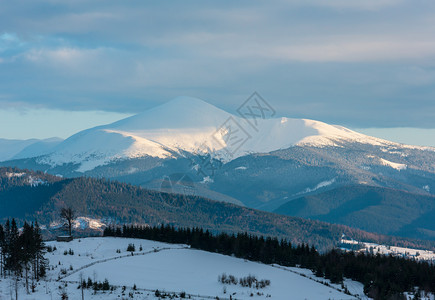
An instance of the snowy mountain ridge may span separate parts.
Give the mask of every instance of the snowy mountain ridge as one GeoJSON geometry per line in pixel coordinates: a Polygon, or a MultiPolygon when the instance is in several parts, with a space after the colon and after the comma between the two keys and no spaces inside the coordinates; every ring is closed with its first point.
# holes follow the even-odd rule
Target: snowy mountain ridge
{"type": "Polygon", "coordinates": [[[321,147],[331,146],[340,147],[343,142],[353,142],[384,147],[388,151],[393,151],[398,148],[421,149],[435,151],[435,148],[404,145],[364,135],[340,126],[330,125],[316,120],[286,118],[262,119],[255,119],[257,125],[254,129],[245,118],[231,114],[199,99],[188,97],[178,97],[164,104],[128,118],[106,125],[96,127],[79,132],[56,146],[51,154],[42,156],[37,159],[38,163],[47,164],[53,167],[71,163],[80,165],[76,171],[85,172],[114,161],[145,157],[172,158],[183,157],[185,152],[203,155],[209,154],[225,163],[242,156],[254,153],[265,153],[298,145],[321,147]]]}

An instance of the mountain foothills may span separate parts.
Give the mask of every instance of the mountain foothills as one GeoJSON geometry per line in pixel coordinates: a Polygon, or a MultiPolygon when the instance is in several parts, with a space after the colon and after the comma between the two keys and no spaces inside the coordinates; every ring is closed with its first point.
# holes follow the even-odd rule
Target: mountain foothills
{"type": "Polygon", "coordinates": [[[160,191],[180,193],[184,195],[198,196],[271,212],[305,217],[344,224],[383,234],[396,234],[413,238],[435,239],[435,229],[429,215],[433,213],[433,196],[435,192],[435,148],[404,145],[364,135],[343,127],[306,119],[276,118],[263,112],[274,110],[264,102],[255,102],[264,106],[263,110],[255,111],[260,105],[243,104],[238,115],[233,115],[199,99],[180,97],[154,108],[114,123],[84,130],[63,141],[59,141],[35,151],[29,148],[14,155],[12,160],[2,161],[0,165],[43,171],[49,174],[72,178],[81,176],[110,179],[160,191]],[[251,112],[251,119],[241,111],[247,106],[251,112]],[[371,220],[383,216],[380,221],[371,220]]]}
{"type": "Polygon", "coordinates": [[[435,242],[400,238],[375,234],[341,225],[328,224],[324,222],[274,214],[223,202],[218,202],[196,196],[187,196],[153,191],[124,183],[83,177],[66,179],[38,172],[13,168],[0,168],[0,220],[4,220],[11,216],[15,216],[19,222],[36,220],[41,224],[47,227],[59,220],[60,207],[71,206],[81,216],[100,218],[110,224],[135,223],[153,225],[166,224],[187,227],[200,227],[215,232],[227,232],[232,233],[245,232],[285,238],[295,244],[304,242],[312,244],[322,251],[338,245],[343,234],[354,239],[386,244],[429,249],[435,249],[435,242]]]}
{"type": "Polygon", "coordinates": [[[332,223],[344,224],[365,230],[385,234],[430,239],[435,239],[435,196],[421,195],[388,188],[356,185],[338,188],[317,194],[305,196],[288,202],[274,211],[277,213],[314,219],[332,223]]]}

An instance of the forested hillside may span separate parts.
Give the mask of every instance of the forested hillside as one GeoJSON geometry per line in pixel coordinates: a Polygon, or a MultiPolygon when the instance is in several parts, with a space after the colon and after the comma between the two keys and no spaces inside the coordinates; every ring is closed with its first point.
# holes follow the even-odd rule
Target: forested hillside
{"type": "Polygon", "coordinates": [[[59,212],[62,207],[72,207],[79,216],[86,216],[108,220],[113,224],[132,223],[155,225],[164,224],[186,227],[196,226],[216,232],[236,232],[245,231],[251,234],[259,234],[286,238],[293,243],[310,243],[322,250],[336,246],[342,234],[358,240],[372,241],[379,243],[433,249],[435,243],[426,241],[410,240],[373,234],[341,225],[336,225],[318,221],[308,220],[296,217],[284,216],[211,200],[199,197],[164,193],[149,190],[123,183],[101,179],[86,178],[64,179],[43,174],[15,169],[1,169],[2,187],[0,191],[1,206],[0,218],[5,219],[11,216],[17,217],[19,221],[36,219],[41,224],[47,224],[52,221],[59,219],[59,212]],[[23,173],[19,178],[12,179],[19,183],[17,187],[9,182],[12,173],[16,174],[23,173]],[[32,177],[32,181],[27,180],[32,177]]]}
{"type": "Polygon", "coordinates": [[[302,197],[288,202],[277,209],[276,213],[347,225],[368,231],[383,234],[396,235],[424,239],[435,239],[435,221],[433,217],[435,210],[435,196],[415,194],[400,190],[362,185],[353,185],[335,189],[321,193],[302,197]]]}

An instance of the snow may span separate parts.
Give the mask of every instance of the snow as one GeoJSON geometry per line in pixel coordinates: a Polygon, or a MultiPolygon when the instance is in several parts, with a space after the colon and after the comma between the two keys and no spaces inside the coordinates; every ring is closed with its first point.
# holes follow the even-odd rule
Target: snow
{"type": "Polygon", "coordinates": [[[6,172],[5,175],[6,177],[11,178],[16,177],[20,178],[28,175],[28,177],[26,178],[29,185],[33,187],[47,184],[47,182],[40,179],[27,174],[28,173],[22,172],[6,172]]]}
{"type": "Polygon", "coordinates": [[[54,146],[55,146],[63,140],[59,138],[51,138],[40,140],[37,139],[19,140],[4,139],[0,138],[0,161],[4,161],[23,158],[34,157],[50,153],[54,146]]]}
{"type": "Polygon", "coordinates": [[[72,136],[59,145],[51,155],[42,157],[38,159],[38,163],[46,163],[53,166],[68,163],[81,164],[77,171],[82,172],[94,169],[96,167],[122,158],[135,157],[139,148],[143,149],[143,156],[147,153],[152,153],[156,156],[161,157],[165,157],[166,152],[159,146],[149,141],[142,141],[142,139],[127,135],[127,134],[97,127],[84,131],[72,136]]]}
{"type": "Polygon", "coordinates": [[[336,179],[334,177],[333,179],[325,181],[323,181],[316,185],[315,187],[311,188],[307,188],[302,192],[296,193],[299,194],[303,194],[312,192],[324,187],[326,187],[333,184],[334,183],[336,179]]]}
{"type": "MultiPolygon", "coordinates": [[[[88,228],[98,230],[102,230],[106,227],[106,223],[104,222],[100,219],[95,219],[87,217],[81,216],[75,219],[72,224],[72,227],[76,229],[86,229],[88,228]]],[[[55,229],[64,227],[64,223],[54,221],[49,224],[49,227],[55,229]]]]}
{"type": "Polygon", "coordinates": [[[54,138],[50,138],[38,141],[28,146],[14,156],[13,159],[20,159],[40,156],[51,153],[54,147],[61,143],[63,139],[55,137],[54,138]]]}
{"type": "Polygon", "coordinates": [[[38,141],[37,139],[23,140],[18,140],[4,139],[0,138],[0,161],[6,161],[11,159],[17,154],[30,145],[37,142],[38,141]]]}
{"type": "Polygon", "coordinates": [[[297,145],[308,145],[318,147],[334,146],[339,148],[343,142],[356,142],[382,146],[387,149],[406,146],[361,134],[343,127],[312,120],[288,118],[257,119],[257,125],[254,129],[247,120],[239,116],[231,114],[199,99],[188,97],[178,97],[173,100],[137,115],[106,125],[93,128],[77,133],[55,147],[52,154],[38,158],[38,162],[55,166],[69,163],[78,164],[77,172],[84,172],[120,159],[136,158],[149,156],[163,158],[173,157],[186,152],[201,154],[209,154],[218,159],[227,162],[250,153],[267,153],[275,150],[284,149],[297,145]]]}
{"type": "Polygon", "coordinates": [[[380,159],[382,165],[388,166],[399,171],[408,169],[406,164],[395,163],[381,158],[380,159]]]}
{"type": "MultiPolygon", "coordinates": [[[[103,281],[107,278],[110,284],[116,287],[116,291],[95,294],[90,290],[85,290],[85,299],[121,299],[122,290],[120,286],[126,286],[126,294],[134,292],[134,299],[157,299],[154,295],[154,290],[179,293],[184,291],[194,299],[213,299],[218,296],[222,299],[229,299],[230,295],[235,299],[357,299],[341,292],[340,285],[329,287],[321,283],[326,279],[315,277],[310,270],[282,267],[278,265],[268,265],[213,253],[191,249],[185,245],[175,245],[139,239],[115,238],[90,238],[76,239],[69,243],[52,241],[47,243],[51,247],[55,246],[57,250],[46,254],[50,267],[47,278],[38,284],[35,293],[26,296],[22,281],[20,285],[20,299],[29,300],[59,299],[59,287],[67,283],[66,289],[70,299],[81,299],[80,289],[77,289],[77,283],[81,275],[85,280],[89,277],[93,280],[103,281]],[[272,285],[259,290],[233,285],[223,285],[216,280],[223,273],[230,274],[239,278],[254,274],[259,279],[269,279],[272,285]],[[133,256],[125,250],[130,243],[134,243],[136,250],[133,256]],[[137,291],[132,291],[133,285],[137,286],[137,291]],[[62,275],[61,270],[67,273],[62,275]],[[138,250],[142,245],[142,251],[138,250]],[[251,292],[255,295],[250,297],[251,292]],[[74,254],[63,254],[70,252],[74,254]],[[61,280],[57,281],[60,275],[61,280]]],[[[9,279],[0,279],[0,299],[9,299],[11,291],[9,279]]],[[[357,295],[362,289],[360,284],[346,279],[345,284],[357,295]]]]}
{"type": "Polygon", "coordinates": [[[206,176],[206,178],[205,176],[201,182],[202,183],[213,183],[214,181],[210,176],[206,176]]]}
{"type": "MultiPolygon", "coordinates": [[[[287,272],[271,266],[213,253],[190,249],[186,249],[178,245],[178,249],[170,249],[145,255],[125,257],[121,259],[94,265],[81,271],[85,278],[96,276],[97,280],[102,280],[106,278],[113,284],[130,286],[135,283],[139,288],[145,288],[172,291],[185,291],[192,294],[206,295],[224,297],[222,284],[218,283],[216,278],[223,273],[231,274],[239,278],[250,274],[256,275],[258,279],[271,279],[271,286],[262,291],[265,295],[256,299],[263,298],[268,294],[277,299],[285,299],[290,289],[295,298],[320,299],[353,299],[337,291],[291,272],[287,272]],[[291,288],[297,286],[297,291],[291,288]]],[[[248,298],[252,290],[238,286],[226,286],[227,294],[236,293],[237,298],[248,298]]],[[[128,242],[134,242],[138,249],[138,244],[142,242],[144,247],[149,248],[149,241],[139,240],[120,240],[124,242],[120,247],[125,248],[128,242]]],[[[77,281],[79,274],[76,273],[64,279],[77,281]]],[[[172,247],[175,245],[168,245],[161,243],[156,244],[172,247]]],[[[115,239],[117,243],[120,239],[115,239]]]]}
{"type": "Polygon", "coordinates": [[[42,180],[38,178],[35,178],[30,175],[29,174],[28,181],[29,185],[31,185],[33,187],[40,186],[38,185],[43,185],[47,184],[47,182],[42,180]]]}
{"type": "MultiPolygon", "coordinates": [[[[362,283],[354,281],[350,279],[345,278],[343,283],[348,289],[351,294],[354,295],[358,296],[358,298],[363,299],[368,299],[368,298],[364,293],[364,287],[362,283]]],[[[308,269],[304,269],[292,267],[284,267],[276,265],[276,267],[280,267],[279,268],[288,270],[297,274],[299,274],[302,276],[306,276],[306,277],[316,281],[322,281],[325,279],[317,277],[316,277],[312,271],[308,269]]],[[[327,283],[329,284],[337,289],[341,289],[341,284],[337,284],[327,283]]]]}
{"type": "Polygon", "coordinates": [[[46,257],[50,260],[50,265],[52,265],[56,268],[55,272],[51,272],[50,277],[57,280],[60,268],[55,266],[60,262],[62,267],[73,265],[75,269],[98,260],[114,258],[130,253],[126,251],[127,245],[131,243],[135,245],[137,252],[142,244],[143,252],[152,250],[170,247],[175,248],[180,248],[184,245],[172,245],[146,240],[119,238],[99,238],[93,238],[75,239],[72,241],[67,243],[63,242],[47,242],[47,245],[56,246],[57,250],[54,252],[48,253],[46,257]],[[64,251],[68,251],[70,249],[74,249],[74,255],[64,255],[64,251]],[[117,249],[121,250],[120,254],[115,252],[117,249]]]}
{"type": "Polygon", "coordinates": [[[374,254],[392,255],[398,256],[420,260],[430,261],[435,262],[435,252],[433,251],[418,249],[384,245],[373,243],[355,241],[355,240],[342,239],[340,242],[344,244],[359,245],[362,247],[359,251],[366,252],[370,252],[371,248],[374,254]]]}
{"type": "MultiPolygon", "coordinates": [[[[139,287],[152,287],[160,290],[187,291],[192,294],[225,296],[223,292],[223,285],[217,281],[218,276],[224,273],[233,275],[239,278],[244,277],[250,274],[254,275],[259,279],[267,279],[271,280],[271,286],[259,291],[278,299],[285,299],[289,292],[296,298],[301,299],[305,298],[310,299],[353,298],[293,273],[265,265],[231,257],[190,249],[176,249],[154,253],[150,255],[128,257],[124,259],[92,266],[84,271],[84,276],[91,276],[95,273],[98,280],[103,280],[107,277],[109,281],[119,285],[130,285],[134,283],[139,287]],[[297,291],[288,286],[297,287],[297,291]],[[118,271],[113,275],[114,269],[118,271]],[[134,272],[135,267],[139,272],[134,272]]],[[[250,293],[256,293],[258,290],[232,285],[226,285],[227,294],[236,293],[234,297],[249,298],[250,293]]],[[[77,280],[79,275],[73,275],[68,279],[77,280]]],[[[254,297],[258,299],[263,299],[264,297],[254,297]]]]}
{"type": "Polygon", "coordinates": [[[8,178],[17,177],[21,177],[27,174],[23,172],[6,172],[5,174],[8,178]]]}
{"type": "Polygon", "coordinates": [[[78,217],[74,220],[73,224],[73,228],[77,228],[84,229],[88,228],[95,229],[100,229],[100,230],[107,226],[106,225],[106,224],[101,221],[101,220],[89,218],[90,217],[78,217]]]}

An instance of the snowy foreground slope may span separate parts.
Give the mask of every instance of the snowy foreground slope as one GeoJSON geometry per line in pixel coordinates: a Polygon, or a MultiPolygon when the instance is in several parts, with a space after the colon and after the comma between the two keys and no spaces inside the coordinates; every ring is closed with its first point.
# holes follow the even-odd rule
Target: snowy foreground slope
{"type": "MultiPolygon", "coordinates": [[[[184,292],[193,299],[230,299],[230,295],[234,299],[356,299],[356,297],[347,295],[340,291],[341,287],[337,285],[327,286],[318,282],[324,279],[314,277],[310,270],[267,265],[223,255],[191,249],[184,245],[177,245],[137,239],[111,238],[86,238],[68,243],[48,242],[47,245],[58,248],[55,251],[47,254],[50,266],[47,281],[43,281],[38,284],[35,293],[27,295],[23,286],[20,287],[19,299],[31,300],[60,299],[60,287],[67,285],[65,289],[70,299],[81,299],[81,291],[77,287],[80,276],[103,282],[106,279],[117,288],[113,291],[94,293],[90,290],[85,290],[85,299],[132,299],[159,299],[155,295],[155,290],[179,295],[184,292]],[[253,275],[260,279],[267,279],[271,282],[270,286],[259,290],[238,285],[224,285],[217,280],[222,273],[231,274],[238,278],[253,275]],[[126,250],[129,243],[134,244],[136,249],[133,256],[126,250]],[[67,251],[74,254],[63,254],[67,251]],[[126,287],[124,293],[122,286],[126,287]],[[137,289],[133,290],[135,284],[137,289]]],[[[11,299],[11,279],[0,279],[0,299],[11,299]]],[[[352,294],[362,294],[362,285],[348,280],[345,283],[352,294]]]]}

